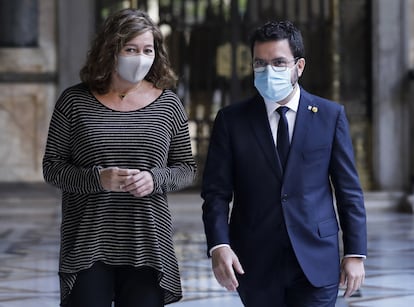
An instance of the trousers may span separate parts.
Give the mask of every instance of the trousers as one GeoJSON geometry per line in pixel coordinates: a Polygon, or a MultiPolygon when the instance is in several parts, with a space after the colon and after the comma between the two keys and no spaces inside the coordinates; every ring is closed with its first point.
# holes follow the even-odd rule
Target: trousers
{"type": "Polygon", "coordinates": [[[239,282],[239,286],[237,290],[244,306],[251,307],[334,307],[337,299],[339,284],[339,278],[337,283],[323,287],[315,287],[309,282],[297,260],[296,256],[284,225],[276,235],[279,237],[277,253],[267,253],[258,247],[256,257],[250,260],[247,269],[245,266],[245,274],[237,276],[239,282]],[[266,269],[260,270],[256,269],[256,262],[267,263],[266,269]]]}
{"type": "Polygon", "coordinates": [[[156,270],[149,267],[134,268],[129,266],[113,266],[105,264],[101,262],[96,262],[92,267],[86,270],[79,272],[74,286],[70,295],[68,307],[111,307],[113,301],[116,307],[159,307],[164,306],[164,294],[162,289],[159,285],[156,270]]]}

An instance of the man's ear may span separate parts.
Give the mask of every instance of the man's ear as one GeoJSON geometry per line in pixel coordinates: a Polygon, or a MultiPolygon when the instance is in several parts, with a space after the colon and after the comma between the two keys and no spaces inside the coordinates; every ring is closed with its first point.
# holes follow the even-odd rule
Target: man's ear
{"type": "Polygon", "coordinates": [[[302,77],[301,76],[304,70],[306,62],[304,58],[299,58],[296,65],[297,65],[298,73],[298,77],[302,77]]]}

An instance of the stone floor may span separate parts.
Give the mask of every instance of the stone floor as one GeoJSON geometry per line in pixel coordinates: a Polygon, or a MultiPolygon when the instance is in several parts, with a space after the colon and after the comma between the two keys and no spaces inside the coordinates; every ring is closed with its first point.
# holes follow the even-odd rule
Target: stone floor
{"type": "MultiPolygon", "coordinates": [[[[55,190],[44,186],[12,185],[4,187],[0,185],[0,307],[57,307],[59,303],[59,292],[57,275],[60,213],[59,202],[59,194],[55,190]]],[[[345,300],[339,295],[337,306],[364,307],[403,307],[414,306],[414,215],[368,209],[369,255],[366,261],[366,281],[358,296],[345,300]]],[[[215,281],[210,270],[210,263],[205,254],[205,245],[201,219],[201,201],[197,193],[179,193],[170,195],[170,204],[173,215],[175,231],[175,241],[182,274],[184,296],[183,301],[170,305],[180,307],[216,307],[220,306],[235,307],[243,306],[235,294],[224,291],[215,281]]]]}

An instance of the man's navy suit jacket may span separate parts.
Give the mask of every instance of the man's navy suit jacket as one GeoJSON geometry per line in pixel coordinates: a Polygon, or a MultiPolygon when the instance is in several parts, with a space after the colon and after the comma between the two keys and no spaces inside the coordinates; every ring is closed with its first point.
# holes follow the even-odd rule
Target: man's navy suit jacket
{"type": "Polygon", "coordinates": [[[203,218],[208,250],[219,244],[229,244],[238,256],[247,275],[251,271],[255,272],[249,276],[267,282],[260,274],[267,271],[273,264],[272,257],[278,253],[281,228],[285,226],[292,246],[301,267],[309,281],[317,287],[333,284],[339,282],[340,250],[338,219],[342,230],[343,254],[348,255],[367,255],[366,219],[363,195],[354,161],[353,148],[344,107],[337,103],[310,94],[302,88],[286,170],[283,174],[272,136],[264,101],[260,96],[224,108],[217,114],[211,137],[207,160],[205,165],[202,190],[203,206],[203,218]]]}

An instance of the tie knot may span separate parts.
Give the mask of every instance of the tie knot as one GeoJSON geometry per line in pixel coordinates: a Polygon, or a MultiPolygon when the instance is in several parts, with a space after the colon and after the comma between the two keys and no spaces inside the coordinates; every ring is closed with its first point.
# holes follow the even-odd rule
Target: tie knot
{"type": "Polygon", "coordinates": [[[280,114],[278,115],[284,116],[289,109],[289,107],[283,106],[280,107],[276,109],[278,110],[275,110],[280,114]]]}

